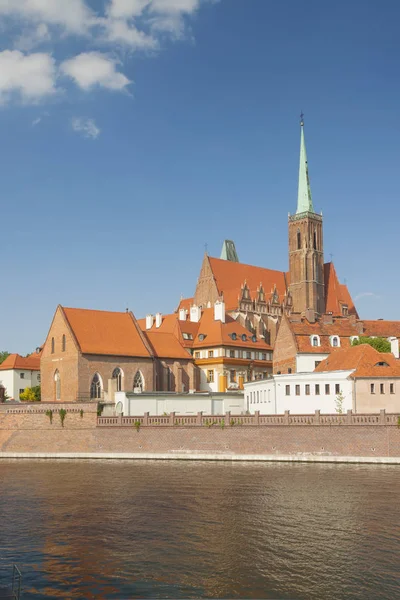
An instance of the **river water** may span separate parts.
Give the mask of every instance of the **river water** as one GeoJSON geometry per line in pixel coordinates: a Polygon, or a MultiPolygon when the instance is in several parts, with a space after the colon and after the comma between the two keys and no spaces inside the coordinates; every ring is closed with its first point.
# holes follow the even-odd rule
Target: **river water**
{"type": "Polygon", "coordinates": [[[0,584],[9,583],[9,565],[17,562],[23,574],[24,598],[213,598],[346,599],[400,599],[400,467],[376,465],[335,465],[136,461],[4,461],[0,462],[1,493],[0,498],[0,584]]]}

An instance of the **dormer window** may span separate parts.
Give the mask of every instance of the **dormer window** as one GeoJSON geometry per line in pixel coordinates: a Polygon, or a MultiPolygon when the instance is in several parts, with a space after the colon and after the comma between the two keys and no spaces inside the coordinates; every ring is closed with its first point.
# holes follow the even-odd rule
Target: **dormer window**
{"type": "Polygon", "coordinates": [[[232,333],[231,335],[231,339],[235,341],[237,339],[237,335],[236,333],[232,333]]]}
{"type": "Polygon", "coordinates": [[[314,335],[310,336],[311,345],[314,347],[319,347],[320,345],[320,339],[318,335],[314,335]]]}
{"type": "Polygon", "coordinates": [[[350,343],[353,344],[356,339],[358,341],[359,340],[359,336],[351,336],[350,339],[350,343]]]}
{"type": "Polygon", "coordinates": [[[256,342],[257,340],[257,339],[256,335],[253,335],[251,339],[253,341],[251,342],[256,342]]]}
{"type": "Polygon", "coordinates": [[[199,341],[204,341],[205,337],[206,337],[205,334],[200,333],[198,337],[199,337],[199,341]]]}
{"type": "Polygon", "coordinates": [[[247,338],[246,334],[242,334],[241,339],[243,340],[241,341],[246,341],[247,339],[247,338]]]}
{"type": "Polygon", "coordinates": [[[376,363],[375,366],[389,367],[389,364],[383,361],[376,363]]]}
{"type": "Polygon", "coordinates": [[[348,306],[347,304],[343,304],[342,307],[342,315],[344,316],[348,316],[349,312],[348,314],[348,306]]]}
{"type": "Polygon", "coordinates": [[[340,340],[339,336],[330,336],[330,343],[332,347],[340,347],[340,340]]]}
{"type": "Polygon", "coordinates": [[[183,332],[182,335],[183,339],[188,340],[193,340],[193,335],[191,333],[187,333],[183,332]]]}

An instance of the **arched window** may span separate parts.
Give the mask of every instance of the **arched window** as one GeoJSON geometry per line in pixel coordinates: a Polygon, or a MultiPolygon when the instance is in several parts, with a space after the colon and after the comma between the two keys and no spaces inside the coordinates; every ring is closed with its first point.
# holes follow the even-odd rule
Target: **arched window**
{"type": "Polygon", "coordinates": [[[55,351],[55,341],[53,336],[51,339],[51,353],[53,354],[55,351]]]}
{"type": "Polygon", "coordinates": [[[123,414],[123,406],[122,402],[118,402],[116,405],[115,411],[116,415],[120,415],[123,414]]]}
{"type": "Polygon", "coordinates": [[[117,367],[113,370],[112,377],[112,378],[116,380],[117,384],[116,385],[116,391],[120,392],[122,389],[122,378],[123,374],[121,369],[118,367],[117,367]]]}
{"type": "Polygon", "coordinates": [[[65,334],[63,334],[62,339],[62,351],[65,352],[66,348],[66,338],[65,334]]]}
{"type": "Polygon", "coordinates": [[[332,347],[340,347],[340,338],[337,336],[331,336],[330,338],[330,342],[332,347]]]}
{"type": "Polygon", "coordinates": [[[312,340],[312,346],[317,347],[320,345],[319,342],[319,337],[315,335],[316,336],[312,336],[311,342],[312,340]]]}
{"type": "Polygon", "coordinates": [[[55,389],[55,400],[57,401],[61,399],[61,380],[60,375],[58,370],[56,370],[54,375],[55,389]]]}
{"type": "Polygon", "coordinates": [[[98,373],[95,373],[92,380],[90,388],[90,398],[93,399],[101,399],[102,385],[101,379],[98,373]]]}
{"type": "Polygon", "coordinates": [[[135,375],[133,384],[133,388],[135,392],[142,392],[144,389],[144,382],[143,377],[140,371],[137,371],[135,375]]]}
{"type": "Polygon", "coordinates": [[[298,250],[301,249],[301,237],[300,230],[298,230],[297,233],[297,248],[298,250]]]}
{"type": "Polygon", "coordinates": [[[317,249],[317,238],[316,231],[314,231],[313,236],[313,245],[314,249],[317,249]]]}

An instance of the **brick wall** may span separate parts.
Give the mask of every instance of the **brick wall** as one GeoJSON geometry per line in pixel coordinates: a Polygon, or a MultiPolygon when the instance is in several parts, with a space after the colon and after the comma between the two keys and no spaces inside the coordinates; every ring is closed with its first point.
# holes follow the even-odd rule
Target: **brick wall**
{"type": "Polygon", "coordinates": [[[84,417],[80,417],[78,406],[65,405],[68,412],[62,429],[58,414],[54,414],[52,426],[44,412],[31,414],[26,412],[12,413],[0,412],[0,452],[53,452],[134,453],[192,454],[214,454],[322,456],[400,457],[400,430],[393,416],[374,416],[381,424],[370,424],[371,415],[364,417],[357,415],[352,418],[361,420],[357,424],[345,425],[343,419],[333,420],[333,424],[327,420],[319,424],[306,424],[310,420],[303,416],[291,418],[292,424],[249,426],[244,425],[226,426],[144,426],[137,430],[135,426],[97,427],[96,405],[84,406],[84,417]]]}
{"type": "Polygon", "coordinates": [[[289,324],[287,317],[284,316],[281,321],[278,332],[274,348],[273,357],[273,374],[282,373],[289,373],[288,368],[292,369],[292,373],[296,373],[296,359],[297,349],[295,339],[289,324]]]}

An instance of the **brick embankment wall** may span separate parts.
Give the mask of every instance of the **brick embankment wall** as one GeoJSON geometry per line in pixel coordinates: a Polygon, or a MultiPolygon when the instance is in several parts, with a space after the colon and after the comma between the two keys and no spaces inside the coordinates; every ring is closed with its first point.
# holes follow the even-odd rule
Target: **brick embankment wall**
{"type": "Polygon", "coordinates": [[[83,417],[78,412],[67,412],[63,428],[58,413],[54,412],[52,425],[45,413],[5,413],[0,410],[0,453],[43,453],[52,455],[61,453],[124,454],[176,456],[250,457],[254,456],[303,458],[316,457],[371,457],[400,458],[400,429],[395,425],[378,424],[374,425],[277,425],[211,427],[181,426],[167,426],[125,427],[97,427],[96,406],[85,407],[83,417]]]}

